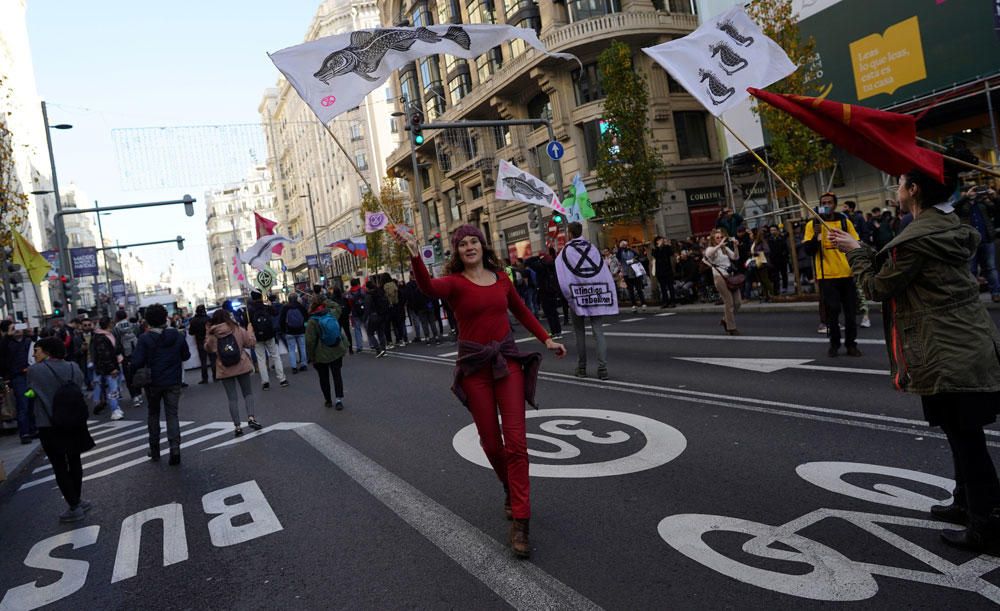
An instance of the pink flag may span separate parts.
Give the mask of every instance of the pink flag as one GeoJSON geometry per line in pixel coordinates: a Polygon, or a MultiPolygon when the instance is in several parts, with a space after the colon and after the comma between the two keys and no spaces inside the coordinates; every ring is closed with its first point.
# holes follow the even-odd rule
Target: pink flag
{"type": "MultiPolygon", "coordinates": [[[[255,212],[254,215],[255,221],[256,235],[257,239],[274,234],[277,222],[266,218],[255,212]]],[[[280,257],[283,251],[284,244],[278,244],[272,248],[272,252],[280,257]]]]}

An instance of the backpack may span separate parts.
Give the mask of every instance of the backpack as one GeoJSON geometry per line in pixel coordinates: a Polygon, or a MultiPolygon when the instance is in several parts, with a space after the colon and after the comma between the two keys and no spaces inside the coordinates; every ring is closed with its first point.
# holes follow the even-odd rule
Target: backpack
{"type": "Polygon", "coordinates": [[[364,289],[353,293],[351,300],[351,315],[360,320],[365,318],[365,302],[366,293],[364,289]]]}
{"type": "Polygon", "coordinates": [[[101,334],[95,333],[92,340],[94,359],[94,367],[98,374],[103,375],[109,374],[117,368],[117,352],[113,344],[111,339],[101,334]]]}
{"type": "Polygon", "coordinates": [[[130,357],[138,341],[135,331],[134,326],[125,319],[116,324],[112,331],[121,345],[123,356],[130,357]]]}
{"type": "Polygon", "coordinates": [[[259,341],[266,341],[274,338],[275,334],[274,327],[270,314],[266,306],[260,306],[254,308],[251,314],[251,323],[254,330],[255,338],[259,341]]]}
{"type": "Polygon", "coordinates": [[[385,284],[384,289],[389,306],[397,305],[399,301],[398,286],[395,282],[389,282],[385,284]]]}
{"type": "Polygon", "coordinates": [[[219,359],[223,366],[228,367],[236,366],[240,361],[242,357],[242,351],[236,338],[234,333],[218,338],[217,345],[217,354],[219,359]]]}
{"type": "Polygon", "coordinates": [[[387,315],[389,308],[389,303],[384,291],[375,289],[371,294],[372,300],[372,308],[375,314],[382,316],[387,315]]]}
{"type": "Polygon", "coordinates": [[[77,427],[86,426],[89,410],[81,388],[72,378],[72,372],[68,380],[61,380],[49,363],[45,362],[45,364],[56,378],[61,383],[53,396],[52,411],[49,415],[53,425],[57,427],[77,427]]]}
{"type": "Polygon", "coordinates": [[[323,315],[318,317],[317,321],[320,331],[320,340],[325,346],[333,347],[338,346],[341,341],[341,328],[337,320],[328,312],[323,315]]]}
{"type": "Polygon", "coordinates": [[[305,321],[301,311],[298,307],[289,307],[286,312],[286,327],[292,329],[301,329],[303,326],[305,321]]]}

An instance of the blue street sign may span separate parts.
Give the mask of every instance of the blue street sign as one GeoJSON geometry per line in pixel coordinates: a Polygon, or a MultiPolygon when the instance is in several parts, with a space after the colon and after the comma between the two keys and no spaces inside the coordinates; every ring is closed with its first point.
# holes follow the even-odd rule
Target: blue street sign
{"type": "Polygon", "coordinates": [[[557,161],[563,157],[564,153],[564,147],[560,142],[556,141],[552,141],[547,144],[546,150],[548,155],[552,160],[557,161]]]}

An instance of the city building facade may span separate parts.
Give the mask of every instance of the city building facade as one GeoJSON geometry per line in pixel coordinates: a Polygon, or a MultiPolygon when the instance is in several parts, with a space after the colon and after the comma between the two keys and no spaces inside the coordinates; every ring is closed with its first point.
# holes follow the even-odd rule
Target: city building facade
{"type": "MultiPolygon", "coordinates": [[[[346,252],[325,248],[332,241],[359,235],[362,231],[360,204],[369,184],[377,192],[386,173],[385,160],[395,144],[390,132],[397,127],[390,116],[394,108],[391,86],[384,86],[369,94],[359,106],[336,118],[328,126],[347,151],[347,156],[283,77],[275,87],[265,91],[259,110],[268,145],[268,164],[282,217],[290,235],[297,238],[286,260],[288,272],[297,282],[316,281],[321,275],[350,273],[362,263],[346,252]]],[[[323,1],[308,29],[305,41],[366,28],[379,27],[379,17],[375,2],[362,0],[348,1],[323,1]]]]}
{"type": "MultiPolygon", "coordinates": [[[[479,225],[504,254],[521,257],[536,253],[546,245],[540,231],[530,228],[528,205],[497,201],[494,194],[498,160],[505,159],[558,189],[556,163],[560,164],[564,188],[579,171],[593,202],[603,201],[606,193],[598,187],[596,171],[601,143],[604,92],[597,66],[598,56],[615,39],[632,47],[634,68],[647,80],[650,96],[649,123],[652,148],[660,154],[668,170],[660,182],[661,206],[645,226],[627,217],[596,219],[587,232],[601,243],[623,238],[636,243],[650,238],[653,231],[674,236],[688,235],[692,229],[691,198],[699,189],[719,181],[721,160],[717,136],[704,109],[639,49],[686,35],[699,25],[692,3],[687,0],[579,0],[564,2],[525,0],[437,0],[421,1],[385,0],[379,4],[383,23],[422,25],[456,23],[503,23],[535,29],[548,51],[574,54],[583,64],[547,57],[518,40],[502,45],[471,61],[444,55],[421,59],[396,72],[391,81],[398,97],[408,102],[400,111],[422,110],[426,123],[477,120],[548,119],[565,152],[559,163],[551,160],[546,150],[551,138],[545,126],[455,130],[424,130],[425,142],[416,150],[421,190],[415,207],[429,221],[415,224],[422,233],[446,235],[459,225],[468,222],[479,225]]],[[[413,178],[409,138],[400,125],[397,148],[387,162],[391,173],[413,178]]]]}
{"type": "MultiPolygon", "coordinates": [[[[207,241],[212,272],[212,286],[217,300],[242,295],[246,290],[234,276],[234,257],[238,249],[243,250],[253,245],[257,240],[254,212],[271,220],[281,221],[281,215],[276,196],[272,189],[272,179],[268,167],[261,165],[252,169],[243,181],[205,192],[207,241]]],[[[283,258],[271,264],[278,273],[288,252],[287,246],[283,258]]],[[[249,280],[249,267],[240,265],[245,277],[249,280]]],[[[279,225],[278,232],[285,236],[284,226],[279,225]]]]}

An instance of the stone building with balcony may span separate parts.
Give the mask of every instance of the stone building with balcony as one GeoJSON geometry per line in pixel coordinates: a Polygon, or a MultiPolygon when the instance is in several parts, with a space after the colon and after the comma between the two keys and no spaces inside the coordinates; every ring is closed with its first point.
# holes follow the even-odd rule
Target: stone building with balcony
{"type": "MultiPolygon", "coordinates": [[[[570,0],[561,3],[548,0],[385,0],[379,3],[383,24],[505,23],[535,29],[548,51],[575,54],[583,64],[547,57],[518,40],[503,44],[470,61],[444,55],[424,58],[397,71],[390,80],[398,95],[423,110],[426,125],[438,121],[548,119],[566,153],[560,162],[564,188],[579,171],[593,201],[602,201],[605,195],[597,186],[596,168],[598,164],[605,94],[597,68],[598,55],[615,39],[632,46],[634,67],[646,78],[650,93],[649,124],[652,134],[651,146],[661,155],[668,171],[660,182],[662,204],[645,228],[630,218],[593,219],[587,233],[603,243],[622,237],[637,243],[654,232],[676,237],[688,235],[698,220],[697,190],[720,184],[721,156],[712,117],[640,49],[689,34],[699,25],[692,3],[687,0],[570,0]]],[[[545,151],[550,138],[546,127],[520,127],[462,130],[436,130],[424,128],[424,142],[417,149],[421,191],[416,208],[427,217],[430,232],[445,235],[467,221],[478,225],[501,251],[519,256],[538,252],[544,245],[540,231],[530,229],[527,206],[513,202],[497,202],[493,196],[498,159],[506,159],[557,188],[555,165],[545,151]]],[[[398,176],[412,177],[411,142],[400,124],[397,149],[387,159],[388,170],[398,176]]]]}
{"type": "MultiPolygon", "coordinates": [[[[254,212],[272,220],[281,220],[276,196],[272,191],[271,176],[266,166],[257,166],[251,170],[243,181],[205,192],[207,239],[212,272],[212,287],[218,299],[241,295],[242,289],[232,274],[234,257],[237,248],[246,249],[257,241],[254,212]]],[[[279,283],[282,279],[279,262],[271,264],[278,273],[279,283]]],[[[249,273],[249,267],[243,266],[244,274],[249,273]]]]}
{"type": "MultiPolygon", "coordinates": [[[[297,243],[287,250],[286,266],[296,281],[316,280],[319,275],[351,273],[360,262],[344,251],[325,249],[327,243],[361,234],[360,204],[366,190],[365,179],[377,191],[386,172],[385,159],[394,147],[392,132],[397,126],[390,115],[395,110],[392,89],[386,85],[369,94],[359,106],[335,118],[328,126],[348,152],[349,160],[288,82],[282,77],[275,87],[266,90],[258,109],[264,129],[268,148],[267,164],[272,176],[274,190],[289,235],[297,238],[297,243]],[[316,260],[317,251],[324,264],[319,268],[309,266],[306,262],[316,260]],[[350,161],[359,169],[365,180],[360,177],[350,161]]],[[[374,0],[326,0],[320,6],[304,37],[305,42],[332,35],[380,26],[374,0]]]]}

